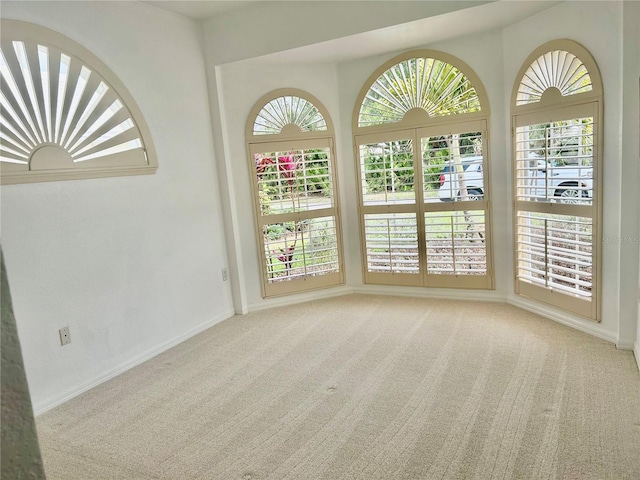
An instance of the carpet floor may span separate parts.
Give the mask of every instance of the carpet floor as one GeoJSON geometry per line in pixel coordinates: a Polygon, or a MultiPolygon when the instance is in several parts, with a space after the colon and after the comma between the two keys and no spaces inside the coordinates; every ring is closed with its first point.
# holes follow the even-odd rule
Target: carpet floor
{"type": "Polygon", "coordinates": [[[640,479],[640,376],[632,352],[618,350],[611,344],[506,304],[359,295],[348,295],[234,317],[35,419],[48,480],[103,479],[218,479],[222,480],[343,479],[640,479]]]}

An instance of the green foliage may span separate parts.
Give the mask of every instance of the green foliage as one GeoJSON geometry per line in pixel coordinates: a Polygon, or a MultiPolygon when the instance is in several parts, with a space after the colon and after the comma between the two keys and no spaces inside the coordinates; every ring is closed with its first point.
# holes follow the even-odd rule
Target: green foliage
{"type": "Polygon", "coordinates": [[[422,108],[431,116],[441,116],[480,111],[480,105],[476,90],[465,75],[452,65],[434,58],[412,58],[394,65],[378,77],[367,93],[361,107],[359,121],[359,126],[386,124],[400,121],[407,112],[414,108],[422,108]]]}
{"type": "Polygon", "coordinates": [[[268,215],[270,212],[271,196],[265,191],[266,189],[261,188],[258,193],[259,193],[259,201],[262,215],[268,215]]]}
{"type": "Polygon", "coordinates": [[[264,234],[272,241],[275,241],[280,239],[284,236],[290,233],[298,231],[298,225],[295,224],[297,223],[292,221],[290,222],[275,224],[266,225],[264,234]]]}
{"type": "MultiPolygon", "coordinates": [[[[423,169],[425,189],[439,187],[439,177],[444,167],[452,158],[452,154],[450,146],[452,141],[452,134],[445,136],[431,137],[427,139],[429,147],[423,152],[423,169]]],[[[482,147],[481,134],[478,132],[461,133],[458,140],[460,151],[460,155],[462,158],[482,155],[482,147]]]]}
{"type": "Polygon", "coordinates": [[[402,153],[404,154],[389,155],[373,155],[365,157],[365,164],[366,174],[365,179],[368,193],[378,193],[386,191],[413,191],[414,180],[413,159],[411,153],[402,153]]]}
{"type": "Polygon", "coordinates": [[[329,163],[325,150],[312,150],[308,151],[307,160],[303,167],[305,176],[297,177],[296,188],[299,191],[305,191],[311,193],[324,193],[328,194],[331,188],[330,181],[330,174],[328,165],[329,163]]]}
{"type": "Polygon", "coordinates": [[[541,159],[547,158],[553,165],[558,167],[574,165],[579,162],[578,157],[592,154],[593,130],[592,118],[584,118],[529,126],[527,129],[530,153],[541,159]]]}
{"type": "MultiPolygon", "coordinates": [[[[401,142],[391,142],[374,146],[369,146],[364,158],[365,176],[366,187],[369,194],[381,193],[387,191],[401,192],[414,190],[414,177],[413,158],[411,142],[407,142],[404,146],[401,142]]],[[[426,190],[439,187],[439,177],[444,167],[452,158],[450,146],[452,135],[445,136],[429,137],[426,141],[426,147],[423,152],[423,165],[424,185],[426,190]]],[[[464,157],[482,155],[481,134],[477,132],[459,134],[460,156],[464,157]]]]}

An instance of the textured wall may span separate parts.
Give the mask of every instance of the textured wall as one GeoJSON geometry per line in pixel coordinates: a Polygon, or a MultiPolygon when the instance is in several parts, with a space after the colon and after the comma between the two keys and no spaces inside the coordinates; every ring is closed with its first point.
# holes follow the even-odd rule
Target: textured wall
{"type": "Polygon", "coordinates": [[[21,350],[16,328],[7,276],[3,257],[0,252],[1,272],[1,373],[1,464],[0,479],[44,479],[44,474],[36,432],[29,390],[23,366],[21,350]]]}

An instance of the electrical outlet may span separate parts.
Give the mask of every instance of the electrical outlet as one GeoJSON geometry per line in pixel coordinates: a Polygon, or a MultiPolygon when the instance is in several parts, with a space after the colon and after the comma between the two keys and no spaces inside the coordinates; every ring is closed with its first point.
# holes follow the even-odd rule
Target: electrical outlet
{"type": "Polygon", "coordinates": [[[223,281],[227,281],[228,279],[228,272],[226,268],[222,269],[222,279],[223,281]]]}
{"type": "Polygon", "coordinates": [[[59,329],[60,341],[62,346],[66,345],[70,343],[71,343],[70,332],[69,327],[64,327],[59,329]]]}

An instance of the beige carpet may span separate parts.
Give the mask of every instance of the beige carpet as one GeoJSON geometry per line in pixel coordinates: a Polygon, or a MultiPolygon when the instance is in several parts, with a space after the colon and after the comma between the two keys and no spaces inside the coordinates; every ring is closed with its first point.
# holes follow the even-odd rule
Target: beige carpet
{"type": "Polygon", "coordinates": [[[36,419],[48,479],[219,479],[223,480],[308,479],[640,479],[640,377],[632,353],[524,311],[500,304],[355,295],[280,308],[231,319],[36,419]]]}

